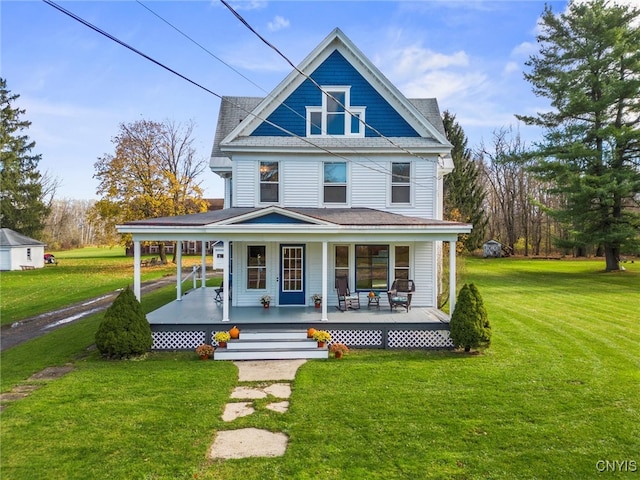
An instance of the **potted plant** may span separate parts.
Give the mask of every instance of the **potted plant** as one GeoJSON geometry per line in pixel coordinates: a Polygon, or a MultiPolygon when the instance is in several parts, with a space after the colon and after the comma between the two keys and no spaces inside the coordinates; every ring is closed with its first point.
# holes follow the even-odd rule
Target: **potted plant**
{"type": "Polygon", "coordinates": [[[271,298],[270,295],[263,295],[260,300],[260,302],[263,306],[265,308],[269,308],[270,302],[271,302],[271,298]]]}
{"type": "Polygon", "coordinates": [[[334,354],[334,357],[338,359],[343,357],[342,356],[349,353],[349,349],[348,348],[345,344],[337,342],[331,344],[330,348],[330,352],[334,354]]]}
{"type": "Polygon", "coordinates": [[[318,342],[318,347],[321,348],[325,346],[326,342],[328,342],[331,340],[331,336],[329,332],[324,330],[318,330],[313,333],[313,339],[318,342]]]}
{"type": "Polygon", "coordinates": [[[231,337],[229,333],[225,331],[219,331],[221,332],[217,332],[214,336],[214,340],[217,342],[219,347],[224,348],[227,346],[227,342],[229,341],[231,337]]]}
{"type": "Polygon", "coordinates": [[[320,308],[322,300],[322,295],[316,293],[311,296],[312,299],[316,308],[320,308]]]}
{"type": "Polygon", "coordinates": [[[195,350],[202,360],[205,360],[212,356],[215,350],[213,346],[208,344],[200,344],[195,350]]]}

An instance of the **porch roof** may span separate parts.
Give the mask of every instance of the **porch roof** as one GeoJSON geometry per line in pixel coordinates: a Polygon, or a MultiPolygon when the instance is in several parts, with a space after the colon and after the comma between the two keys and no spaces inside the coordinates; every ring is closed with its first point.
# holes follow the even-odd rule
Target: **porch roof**
{"type": "Polygon", "coordinates": [[[471,229],[469,224],[397,214],[369,208],[313,208],[267,207],[253,208],[247,207],[236,207],[226,209],[186,215],[156,218],[131,221],[118,226],[119,231],[130,233],[136,226],[151,227],[213,227],[217,224],[226,226],[237,225],[246,218],[276,213],[282,214],[286,216],[292,214],[298,219],[308,218],[308,224],[315,224],[347,226],[384,226],[406,227],[410,226],[429,227],[450,227],[460,229],[462,233],[471,229]]]}

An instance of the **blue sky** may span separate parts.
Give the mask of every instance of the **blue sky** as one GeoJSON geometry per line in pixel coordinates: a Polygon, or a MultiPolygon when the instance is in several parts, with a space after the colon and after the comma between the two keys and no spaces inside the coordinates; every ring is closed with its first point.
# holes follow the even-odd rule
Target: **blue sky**
{"type": "MultiPolygon", "coordinates": [[[[519,124],[513,114],[528,114],[549,109],[547,100],[533,96],[530,85],[523,79],[524,61],[537,51],[535,40],[537,22],[544,8],[544,1],[338,1],[230,1],[245,19],[296,64],[338,26],[407,97],[437,97],[441,109],[453,112],[469,138],[469,147],[490,144],[493,130],[503,127],[519,128],[524,139],[530,143],[540,137],[540,131],[519,124]]],[[[16,105],[27,110],[23,118],[32,122],[27,135],[36,142],[35,153],[43,154],[39,169],[62,181],[57,198],[97,199],[94,164],[99,156],[115,151],[110,139],[118,133],[119,124],[141,120],[195,121],[194,144],[200,157],[209,160],[219,108],[219,99],[164,70],[66,16],[41,1],[1,1],[1,73],[12,93],[21,95],[16,105]]],[[[56,2],[81,17],[218,94],[244,96],[266,96],[292,69],[217,1],[140,1],[256,84],[260,89],[188,40],[135,1],[56,2]]],[[[222,197],[222,182],[207,169],[201,180],[207,198],[222,197]]],[[[567,2],[550,2],[555,12],[563,11],[567,2]]]]}

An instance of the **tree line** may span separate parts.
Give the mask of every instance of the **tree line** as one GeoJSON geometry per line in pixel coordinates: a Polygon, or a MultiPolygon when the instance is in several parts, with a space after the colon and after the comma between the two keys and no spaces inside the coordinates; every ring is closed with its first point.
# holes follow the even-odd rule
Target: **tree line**
{"type": "MultiPolygon", "coordinates": [[[[621,255],[640,253],[640,46],[640,10],[599,0],[591,0],[585,3],[572,1],[563,13],[556,13],[546,5],[539,22],[538,53],[530,56],[524,78],[530,83],[535,94],[550,101],[550,110],[534,115],[516,115],[521,122],[542,128],[542,141],[527,146],[513,126],[498,128],[489,141],[471,149],[463,129],[453,114],[445,110],[443,118],[446,134],[453,147],[451,154],[455,168],[445,179],[444,211],[446,219],[472,223],[475,229],[459,242],[464,251],[475,252],[488,238],[502,242],[506,252],[527,255],[603,255],[607,270],[618,270],[621,255]]],[[[54,199],[57,181],[36,169],[41,156],[30,153],[35,145],[24,132],[31,123],[20,119],[25,111],[13,106],[19,95],[12,95],[0,78],[0,152],[3,158],[0,173],[0,224],[32,237],[44,236],[50,245],[77,246],[93,243],[112,244],[122,240],[115,232],[115,224],[137,219],[193,213],[206,210],[198,178],[207,163],[197,159],[192,144],[193,125],[145,120],[120,125],[120,131],[112,140],[115,153],[103,155],[94,165],[100,199],[95,202],[54,199]]]]}

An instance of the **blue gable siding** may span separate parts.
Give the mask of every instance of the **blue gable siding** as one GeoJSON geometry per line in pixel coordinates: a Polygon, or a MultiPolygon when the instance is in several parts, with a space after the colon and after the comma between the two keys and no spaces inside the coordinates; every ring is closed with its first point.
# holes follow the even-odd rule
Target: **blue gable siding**
{"type": "Polygon", "coordinates": [[[261,216],[241,222],[237,223],[238,225],[241,224],[312,224],[306,221],[286,216],[281,214],[275,213],[271,213],[266,215],[261,216]]]}
{"type": "MultiPolygon", "coordinates": [[[[320,85],[351,86],[351,106],[356,107],[366,106],[366,122],[384,135],[390,137],[418,137],[419,135],[391,106],[358,72],[338,51],[334,51],[310,76],[320,85]]],[[[299,136],[306,137],[306,106],[320,106],[322,102],[322,95],[319,89],[309,80],[305,80],[284,102],[288,107],[281,105],[269,116],[268,120],[299,136]]],[[[287,136],[289,135],[265,122],[252,132],[252,136],[287,136]]],[[[365,134],[368,138],[379,135],[367,127],[365,134]]]]}

